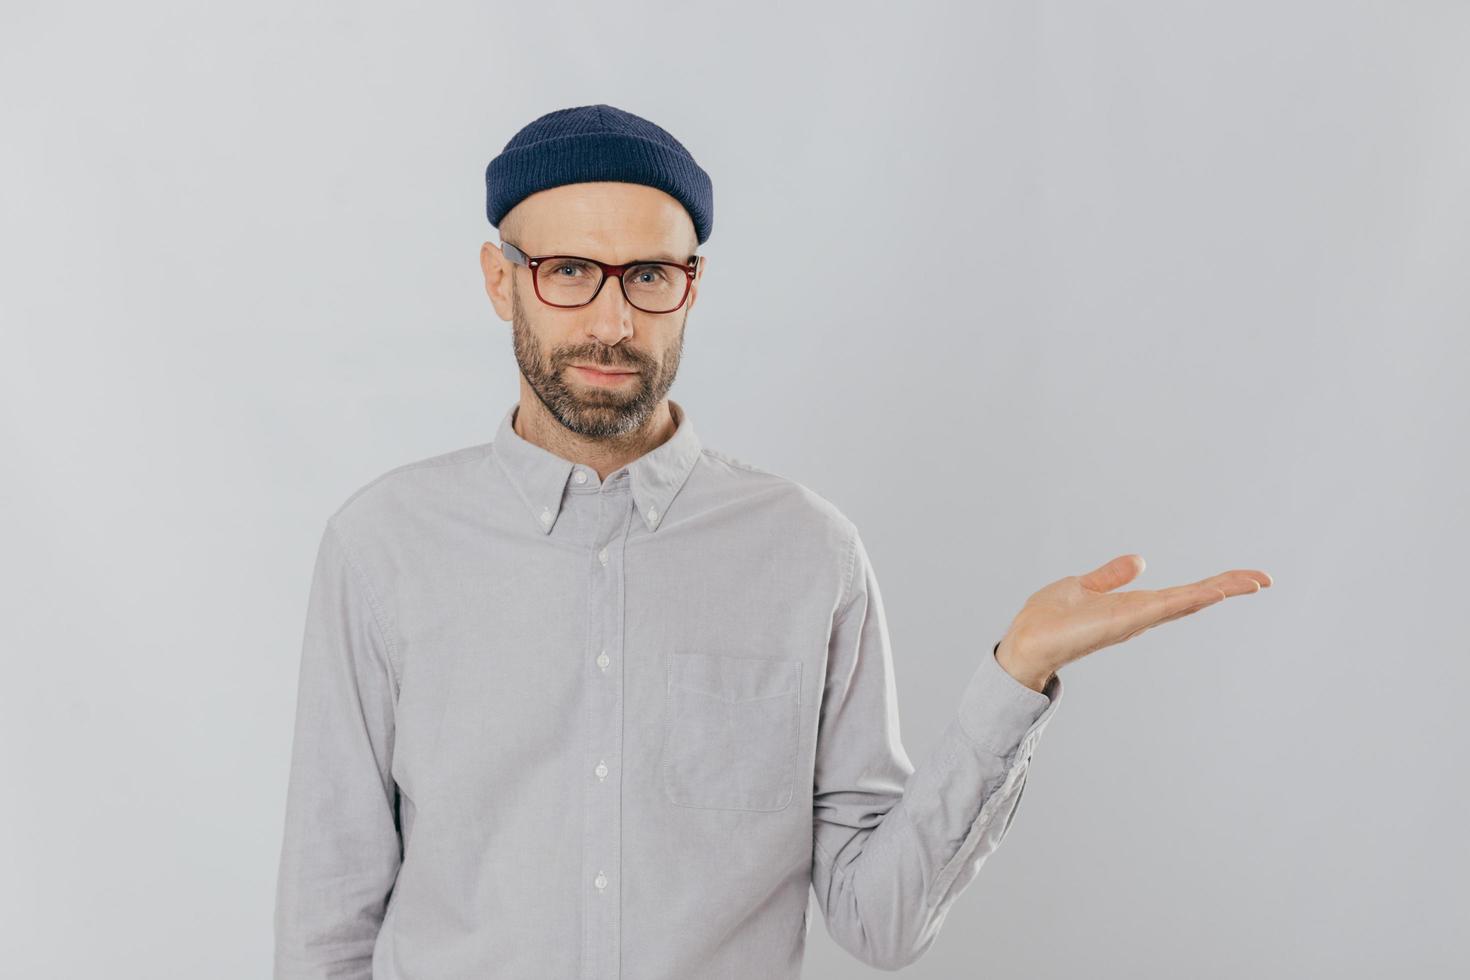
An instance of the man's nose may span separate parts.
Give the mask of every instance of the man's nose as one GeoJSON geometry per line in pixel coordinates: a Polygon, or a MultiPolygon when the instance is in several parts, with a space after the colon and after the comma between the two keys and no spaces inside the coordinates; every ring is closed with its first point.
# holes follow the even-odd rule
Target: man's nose
{"type": "Polygon", "coordinates": [[[605,343],[614,344],[624,337],[632,335],[635,309],[628,303],[623,293],[621,281],[613,276],[607,276],[601,286],[598,294],[588,308],[590,318],[589,331],[605,343]]]}

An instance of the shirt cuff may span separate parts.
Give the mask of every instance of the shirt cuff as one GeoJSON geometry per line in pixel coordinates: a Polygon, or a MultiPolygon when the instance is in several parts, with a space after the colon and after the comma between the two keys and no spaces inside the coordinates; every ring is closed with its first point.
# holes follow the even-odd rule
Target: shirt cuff
{"type": "Polygon", "coordinates": [[[999,755],[1010,755],[1033,728],[1039,732],[1040,724],[1053,713],[1061,698],[1062,684],[1059,672],[1054,674],[1042,692],[1031,689],[1010,674],[999,664],[993,647],[991,653],[980,658],[980,663],[967,684],[961,699],[959,721],[962,729],[974,742],[999,755]]]}

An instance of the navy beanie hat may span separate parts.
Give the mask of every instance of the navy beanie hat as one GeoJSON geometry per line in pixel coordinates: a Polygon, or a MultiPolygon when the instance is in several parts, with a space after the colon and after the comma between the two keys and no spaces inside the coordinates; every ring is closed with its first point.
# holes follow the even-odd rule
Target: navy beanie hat
{"type": "Polygon", "coordinates": [[[518,131],[486,168],[487,214],[491,225],[497,227],[506,213],[525,197],[544,189],[565,184],[592,181],[616,181],[645,184],[664,191],[681,202],[693,220],[699,244],[708,239],[713,219],[712,183],[708,175],[679,141],[654,123],[605,103],[557,110],[542,115],[518,131]]]}

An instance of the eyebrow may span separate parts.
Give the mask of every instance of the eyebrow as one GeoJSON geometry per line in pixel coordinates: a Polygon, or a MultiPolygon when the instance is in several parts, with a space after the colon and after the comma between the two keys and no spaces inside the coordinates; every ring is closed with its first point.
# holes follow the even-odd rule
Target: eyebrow
{"type": "Polygon", "coordinates": [[[670,262],[681,265],[688,265],[689,258],[678,258],[671,255],[666,252],[661,252],[651,256],[643,256],[639,258],[631,260],[631,263],[654,261],[663,261],[670,262]]]}
{"type": "MultiPolygon", "coordinates": [[[[666,252],[660,252],[651,256],[646,255],[630,260],[627,264],[635,264],[639,262],[658,261],[664,261],[683,266],[687,266],[693,257],[693,253],[686,257],[676,257],[666,252]]],[[[539,253],[546,255],[562,255],[588,258],[590,256],[579,256],[575,250],[562,250],[564,251],[539,253]]],[[[539,254],[517,245],[527,255],[539,254]]]]}
{"type": "MultiPolygon", "coordinates": [[[[666,252],[661,252],[651,256],[645,255],[629,260],[629,264],[635,264],[639,262],[658,261],[665,261],[680,265],[687,265],[690,261],[689,257],[681,258],[675,257],[666,252]]],[[[558,254],[577,254],[574,252],[563,252],[558,254]]]]}

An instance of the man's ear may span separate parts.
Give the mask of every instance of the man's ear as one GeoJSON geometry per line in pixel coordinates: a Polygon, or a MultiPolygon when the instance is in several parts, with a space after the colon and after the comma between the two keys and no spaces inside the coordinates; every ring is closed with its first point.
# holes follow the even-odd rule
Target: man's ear
{"type": "Polygon", "coordinates": [[[508,322],[513,319],[513,303],[510,291],[513,272],[513,265],[495,244],[487,241],[482,246],[480,257],[486,293],[499,318],[508,322]]]}
{"type": "Polygon", "coordinates": [[[708,257],[700,255],[698,265],[695,276],[690,285],[690,294],[688,300],[688,310],[692,311],[694,304],[697,299],[700,282],[703,276],[709,261],[708,257]]]}

